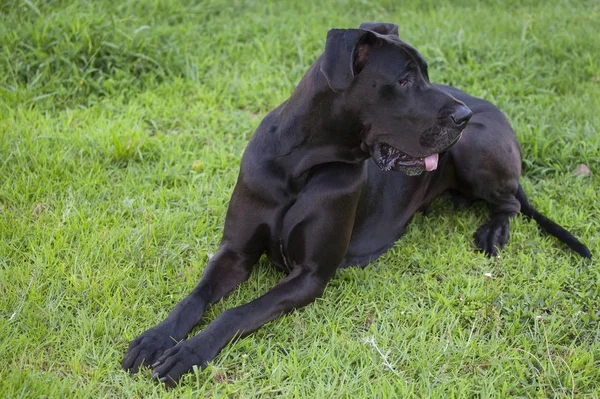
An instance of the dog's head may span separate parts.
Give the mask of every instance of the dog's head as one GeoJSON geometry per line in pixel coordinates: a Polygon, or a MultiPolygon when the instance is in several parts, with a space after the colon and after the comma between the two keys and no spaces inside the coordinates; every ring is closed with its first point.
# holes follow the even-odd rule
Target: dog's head
{"type": "Polygon", "coordinates": [[[344,108],[347,114],[357,116],[364,127],[361,140],[363,150],[368,152],[381,169],[401,171],[409,175],[417,175],[426,170],[430,171],[437,168],[438,154],[446,150],[456,143],[472,114],[468,107],[450,95],[431,84],[428,77],[427,64],[417,50],[399,39],[396,24],[364,23],[357,29],[333,29],[328,32],[325,51],[322,58],[320,68],[331,90],[341,94],[344,108]]]}

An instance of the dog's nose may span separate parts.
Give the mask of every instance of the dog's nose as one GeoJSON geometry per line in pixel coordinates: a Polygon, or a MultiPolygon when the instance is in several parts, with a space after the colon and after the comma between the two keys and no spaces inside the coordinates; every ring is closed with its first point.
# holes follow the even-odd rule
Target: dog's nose
{"type": "Polygon", "coordinates": [[[460,128],[464,128],[472,116],[473,115],[470,109],[464,105],[460,105],[450,116],[455,126],[460,128]]]}

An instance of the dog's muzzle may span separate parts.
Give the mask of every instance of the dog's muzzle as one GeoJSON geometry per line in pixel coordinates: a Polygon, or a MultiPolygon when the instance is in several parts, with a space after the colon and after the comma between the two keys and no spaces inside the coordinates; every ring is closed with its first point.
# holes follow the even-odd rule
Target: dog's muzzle
{"type": "Polygon", "coordinates": [[[426,157],[413,157],[384,142],[378,142],[372,152],[372,157],[377,166],[384,171],[388,171],[392,170],[401,171],[407,174],[412,175],[420,174],[424,171],[432,171],[437,169],[439,155],[437,152],[426,157]]]}

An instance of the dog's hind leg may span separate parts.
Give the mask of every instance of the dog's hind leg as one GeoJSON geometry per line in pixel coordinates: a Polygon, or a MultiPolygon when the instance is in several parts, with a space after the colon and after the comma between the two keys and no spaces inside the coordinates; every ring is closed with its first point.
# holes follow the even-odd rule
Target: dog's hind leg
{"type": "Polygon", "coordinates": [[[488,201],[490,208],[490,219],[481,225],[474,234],[475,242],[476,246],[488,256],[496,256],[499,250],[505,246],[509,239],[510,234],[509,229],[509,219],[515,216],[519,210],[519,204],[514,195],[515,194],[508,194],[501,196],[493,197],[494,202],[488,201]]]}
{"type": "Polygon", "coordinates": [[[498,111],[498,116],[494,113],[476,114],[463,133],[462,139],[450,150],[456,170],[456,187],[461,194],[473,199],[482,199],[488,203],[490,211],[490,218],[477,229],[474,236],[476,246],[488,256],[496,256],[509,240],[509,220],[520,211],[520,203],[515,196],[517,192],[521,170],[521,154],[518,142],[506,119],[498,111]]]}
{"type": "Polygon", "coordinates": [[[475,233],[475,242],[478,248],[489,256],[496,256],[509,240],[509,219],[521,211],[526,217],[534,219],[544,231],[560,240],[584,258],[591,258],[590,250],[569,232],[534,209],[528,200],[519,182],[521,171],[521,158],[520,147],[514,134],[503,115],[489,112],[484,117],[476,114],[463,134],[463,138],[450,151],[455,168],[454,186],[461,194],[474,199],[482,199],[488,203],[490,210],[490,219],[481,225],[475,233]]]}

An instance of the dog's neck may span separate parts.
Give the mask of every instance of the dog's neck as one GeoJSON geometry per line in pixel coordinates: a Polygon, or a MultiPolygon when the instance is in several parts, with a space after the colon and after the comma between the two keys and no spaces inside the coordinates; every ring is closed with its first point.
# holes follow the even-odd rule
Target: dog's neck
{"type": "Polygon", "coordinates": [[[334,162],[349,163],[358,163],[365,160],[370,156],[361,147],[361,135],[364,129],[359,120],[359,115],[346,109],[343,104],[343,93],[336,93],[330,89],[324,76],[320,71],[320,60],[317,60],[302,79],[289,99],[282,107],[280,115],[282,121],[281,134],[286,136],[287,147],[279,160],[294,166],[287,170],[293,170],[296,176],[317,165],[334,162]]]}

